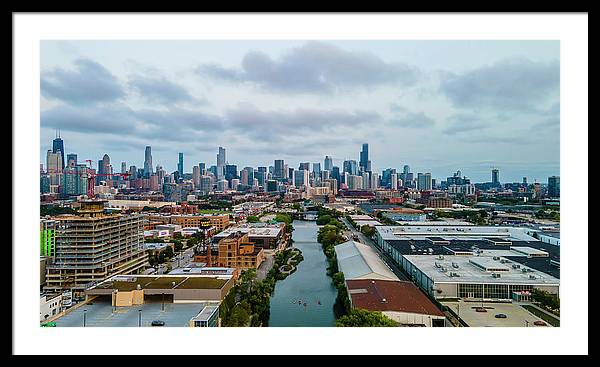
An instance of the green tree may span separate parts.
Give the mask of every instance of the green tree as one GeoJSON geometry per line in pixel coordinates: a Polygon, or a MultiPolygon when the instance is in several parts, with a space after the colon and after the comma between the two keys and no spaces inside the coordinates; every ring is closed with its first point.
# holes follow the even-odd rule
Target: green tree
{"type": "Polygon", "coordinates": [[[177,240],[173,240],[174,246],[175,251],[178,252],[182,250],[183,249],[183,245],[181,241],[177,240]]]}
{"type": "Polygon", "coordinates": [[[256,216],[248,216],[247,218],[247,222],[250,223],[256,223],[260,221],[258,217],[256,216]]]}
{"type": "Polygon", "coordinates": [[[353,309],[348,314],[341,317],[336,321],[336,326],[341,327],[391,327],[398,326],[398,324],[384,315],[380,312],[364,310],[365,309],[353,309]]]}
{"type": "Polygon", "coordinates": [[[364,225],[361,227],[361,231],[365,236],[369,237],[372,237],[375,233],[375,227],[368,225],[364,225]]]}

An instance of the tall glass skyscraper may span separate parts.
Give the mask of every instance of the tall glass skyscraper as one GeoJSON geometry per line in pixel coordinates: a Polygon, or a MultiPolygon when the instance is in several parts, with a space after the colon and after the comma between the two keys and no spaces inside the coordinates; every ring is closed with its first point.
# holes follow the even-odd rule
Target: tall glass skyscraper
{"type": "Polygon", "coordinates": [[[61,162],[62,166],[59,169],[61,170],[65,168],[65,153],[63,140],[60,137],[59,132],[58,135],[53,141],[53,146],[52,153],[57,153],[59,150],[61,153],[61,162]]]}
{"type": "Polygon", "coordinates": [[[333,167],[333,165],[332,158],[329,156],[325,156],[324,165],[324,170],[331,171],[333,167]]]}
{"type": "Polygon", "coordinates": [[[363,145],[362,143],[362,151],[360,152],[360,156],[359,167],[364,171],[369,171],[367,170],[371,167],[368,167],[369,160],[368,155],[368,143],[364,143],[363,145]]]}
{"type": "Polygon", "coordinates": [[[147,178],[152,174],[152,169],[153,171],[152,164],[151,146],[146,146],[145,150],[144,169],[144,177],[147,178]]]}
{"type": "Polygon", "coordinates": [[[183,177],[184,169],[184,164],[183,160],[184,158],[184,154],[180,152],[178,158],[179,156],[178,167],[177,165],[177,170],[179,173],[179,177],[183,177]]]}

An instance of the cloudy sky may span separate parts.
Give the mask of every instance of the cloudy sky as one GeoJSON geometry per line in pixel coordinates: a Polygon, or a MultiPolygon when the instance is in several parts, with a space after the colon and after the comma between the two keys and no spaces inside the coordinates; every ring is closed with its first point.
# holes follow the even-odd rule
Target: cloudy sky
{"type": "Polygon", "coordinates": [[[341,166],[344,159],[358,159],[362,143],[369,143],[373,171],[379,172],[388,167],[401,169],[407,163],[413,172],[431,172],[434,178],[443,179],[458,170],[476,181],[490,181],[490,168],[499,167],[501,182],[521,181],[523,176],[546,183],[548,176],[559,174],[560,62],[559,41],[41,41],[41,133],[40,162],[45,164],[46,151],[50,149],[56,130],[60,129],[67,153],[77,153],[80,161],[91,159],[96,163],[107,152],[115,169],[120,170],[121,161],[143,168],[144,146],[152,146],[154,165],[160,164],[169,172],[176,170],[178,152],[184,152],[186,173],[198,162],[214,165],[219,145],[227,148],[227,161],[239,167],[273,165],[273,159],[283,159],[294,169],[303,161],[322,162],[325,155],[333,156],[335,165],[341,166]]]}

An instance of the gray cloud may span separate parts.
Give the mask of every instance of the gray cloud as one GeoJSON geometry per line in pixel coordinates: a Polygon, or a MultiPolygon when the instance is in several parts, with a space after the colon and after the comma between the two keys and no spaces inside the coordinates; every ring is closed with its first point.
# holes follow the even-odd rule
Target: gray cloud
{"type": "Polygon", "coordinates": [[[393,126],[403,127],[408,128],[428,128],[434,126],[435,124],[434,120],[427,116],[423,112],[415,113],[411,112],[407,112],[401,115],[392,117],[389,122],[393,126]]]}
{"type": "Polygon", "coordinates": [[[378,57],[369,53],[353,51],[347,51],[327,43],[312,41],[292,50],[276,61],[266,54],[258,51],[248,52],[243,58],[240,70],[225,68],[215,64],[201,65],[195,70],[198,74],[210,76],[214,78],[230,81],[251,82],[268,91],[290,93],[331,93],[354,87],[369,87],[391,83],[402,86],[414,84],[417,78],[417,70],[407,65],[397,63],[393,64],[387,63],[378,57]]]}
{"type": "Polygon", "coordinates": [[[41,73],[40,84],[42,96],[50,100],[60,100],[67,103],[76,105],[100,102],[110,102],[122,98],[125,94],[122,87],[117,78],[101,65],[93,60],[85,59],[80,59],[73,61],[77,69],[73,71],[59,68],[41,73]]]}
{"type": "Polygon", "coordinates": [[[184,87],[169,80],[164,77],[149,77],[141,75],[133,75],[129,77],[128,85],[134,90],[143,98],[150,103],[155,103],[168,105],[184,102],[206,103],[192,96],[184,87]]]}
{"type": "Polygon", "coordinates": [[[451,116],[447,119],[446,128],[443,129],[442,132],[449,135],[452,135],[470,131],[479,130],[483,129],[488,127],[489,125],[482,121],[481,117],[479,116],[468,114],[456,114],[451,116]]]}
{"type": "Polygon", "coordinates": [[[370,123],[381,122],[380,114],[368,111],[357,111],[349,112],[344,110],[326,109],[298,108],[294,110],[263,111],[250,104],[240,104],[234,108],[225,111],[225,118],[228,129],[251,134],[266,139],[270,139],[292,134],[307,134],[314,138],[314,134],[326,131],[332,131],[347,128],[355,128],[370,123]]]}
{"type": "Polygon", "coordinates": [[[499,62],[489,66],[482,67],[460,75],[449,76],[441,84],[440,89],[455,106],[465,108],[487,108],[509,110],[516,110],[526,112],[536,112],[538,102],[542,103],[550,96],[558,97],[560,78],[560,66],[557,60],[546,63],[540,62],[535,62],[525,59],[512,59],[499,62]]]}
{"type": "Polygon", "coordinates": [[[103,106],[102,108],[92,107],[85,108],[66,105],[57,106],[41,112],[41,126],[46,127],[59,129],[65,131],[70,131],[87,133],[127,134],[136,132],[136,120],[133,111],[122,104],[117,105],[103,106]]]}

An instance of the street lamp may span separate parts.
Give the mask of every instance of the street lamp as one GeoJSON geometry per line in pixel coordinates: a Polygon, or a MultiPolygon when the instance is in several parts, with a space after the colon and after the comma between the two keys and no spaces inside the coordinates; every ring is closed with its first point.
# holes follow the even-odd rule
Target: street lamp
{"type": "Polygon", "coordinates": [[[140,328],[142,324],[141,323],[142,311],[140,308],[139,311],[139,316],[138,321],[138,325],[140,328]]]}
{"type": "Polygon", "coordinates": [[[164,311],[164,293],[162,293],[162,298],[161,311],[164,311]]]}
{"type": "Polygon", "coordinates": [[[83,327],[87,326],[86,325],[86,315],[87,309],[82,310],[84,311],[83,316],[83,327]]]}

